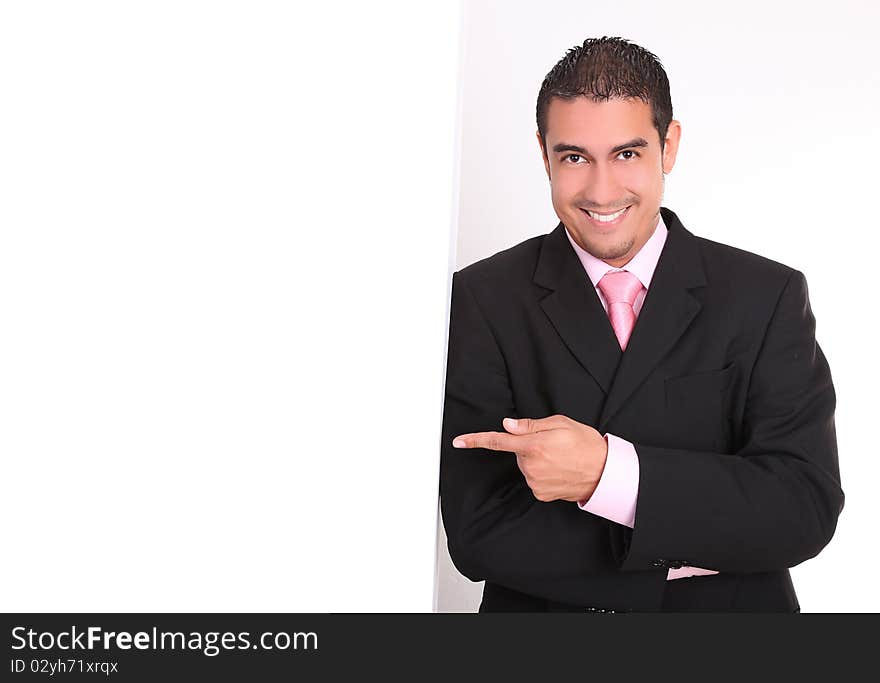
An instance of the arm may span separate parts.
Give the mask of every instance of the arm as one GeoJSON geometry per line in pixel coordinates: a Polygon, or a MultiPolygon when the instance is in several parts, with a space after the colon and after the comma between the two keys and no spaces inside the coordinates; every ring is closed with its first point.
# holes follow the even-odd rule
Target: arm
{"type": "MultiPolygon", "coordinates": [[[[580,509],[632,528],[634,523],[639,481],[639,460],[633,444],[612,434],[605,434],[608,445],[608,455],[602,476],[593,494],[587,500],[578,502],[580,509]]],[[[670,568],[667,575],[667,581],[694,576],[717,574],[718,572],[690,566],[683,566],[679,568],[670,568]]]]}
{"type": "Polygon", "coordinates": [[[634,444],[639,459],[640,483],[633,530],[617,526],[611,533],[622,571],[656,568],[659,559],[715,569],[724,572],[758,572],[789,568],[817,555],[832,537],[845,500],[840,484],[834,420],[835,396],[828,364],[814,338],[815,322],[810,308],[806,282],[801,272],[793,272],[782,292],[758,354],[749,383],[743,421],[743,446],[735,455],[667,448],[646,444],[634,444]]]}
{"type": "Polygon", "coordinates": [[[501,429],[503,417],[517,416],[503,355],[478,304],[461,273],[453,275],[449,344],[441,451],[441,508],[451,559],[461,573],[474,581],[487,580],[539,597],[574,603],[591,599],[585,593],[584,576],[593,573],[615,573],[619,570],[612,560],[607,521],[583,513],[577,506],[565,501],[538,502],[523,477],[513,452],[452,448],[451,441],[458,434],[501,429]]]}

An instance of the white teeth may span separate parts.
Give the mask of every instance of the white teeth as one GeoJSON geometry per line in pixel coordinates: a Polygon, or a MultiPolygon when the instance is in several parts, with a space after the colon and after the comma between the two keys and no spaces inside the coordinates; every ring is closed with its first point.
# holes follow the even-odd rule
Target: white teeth
{"type": "Polygon", "coordinates": [[[628,207],[626,207],[613,214],[607,215],[603,215],[588,211],[587,212],[590,216],[590,217],[599,222],[610,222],[614,220],[624,213],[628,207]]]}

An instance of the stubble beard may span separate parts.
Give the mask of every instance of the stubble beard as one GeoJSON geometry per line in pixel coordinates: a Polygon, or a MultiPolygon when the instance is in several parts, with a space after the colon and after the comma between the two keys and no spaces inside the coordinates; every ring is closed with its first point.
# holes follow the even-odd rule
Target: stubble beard
{"type": "Polygon", "coordinates": [[[619,259],[627,255],[633,247],[635,243],[635,237],[632,236],[627,239],[614,245],[601,246],[586,242],[585,247],[586,251],[596,258],[607,261],[619,259]]]}

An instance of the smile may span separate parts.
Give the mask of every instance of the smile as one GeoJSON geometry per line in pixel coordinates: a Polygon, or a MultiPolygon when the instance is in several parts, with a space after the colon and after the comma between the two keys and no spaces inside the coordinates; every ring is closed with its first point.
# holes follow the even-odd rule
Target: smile
{"type": "Polygon", "coordinates": [[[609,214],[602,214],[586,210],[587,209],[581,209],[588,217],[594,223],[604,226],[614,225],[622,221],[631,206],[631,205],[616,212],[609,214]]]}

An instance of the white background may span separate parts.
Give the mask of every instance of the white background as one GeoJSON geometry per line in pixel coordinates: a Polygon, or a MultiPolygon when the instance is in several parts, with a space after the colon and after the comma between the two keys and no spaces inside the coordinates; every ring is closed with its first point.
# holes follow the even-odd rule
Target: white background
{"type": "Polygon", "coordinates": [[[847,296],[842,277],[871,292],[873,271],[865,258],[877,227],[874,191],[878,153],[876,56],[870,48],[878,18],[874,3],[838,2],[830,10],[743,2],[726,9],[694,2],[645,3],[467,3],[471,26],[468,36],[460,214],[455,172],[459,10],[456,3],[100,2],[4,3],[0,9],[0,366],[0,611],[427,611],[432,609],[438,453],[450,270],[553,228],[556,222],[534,139],[534,102],[541,79],[567,48],[592,35],[622,34],[658,53],[669,71],[676,115],[685,127],[679,162],[668,183],[667,202],[695,233],[751,249],[804,270],[839,394],[838,428],[846,506],[836,538],[821,555],[793,572],[805,611],[878,610],[880,599],[869,578],[876,563],[873,426],[876,372],[856,350],[874,345],[853,315],[871,312],[869,303],[847,296]],[[460,216],[463,226],[456,248],[448,231],[460,216]]]}
{"type": "MultiPolygon", "coordinates": [[[[544,76],[568,49],[591,37],[622,35],[658,55],[670,79],[674,114],[684,129],[676,167],[667,178],[664,205],[676,211],[690,232],[767,256],[806,273],[819,342],[829,360],[838,396],[837,426],[841,475],[846,501],[836,535],[819,556],[791,570],[803,612],[880,611],[880,587],[873,574],[880,558],[876,542],[878,459],[876,443],[877,415],[876,306],[877,192],[880,151],[880,60],[876,48],[880,6],[870,1],[842,0],[835,3],[650,1],[593,2],[554,0],[530,3],[475,0],[465,5],[465,57],[462,114],[461,191],[456,269],[557,226],[535,135],[535,101],[544,76]]],[[[460,576],[449,563],[441,528],[439,542],[439,610],[476,610],[482,587],[460,576]]]]}
{"type": "Polygon", "coordinates": [[[153,2],[3,2],[0,22],[0,611],[430,611],[433,605],[439,450],[450,256],[460,12],[456,2],[153,2]]]}

